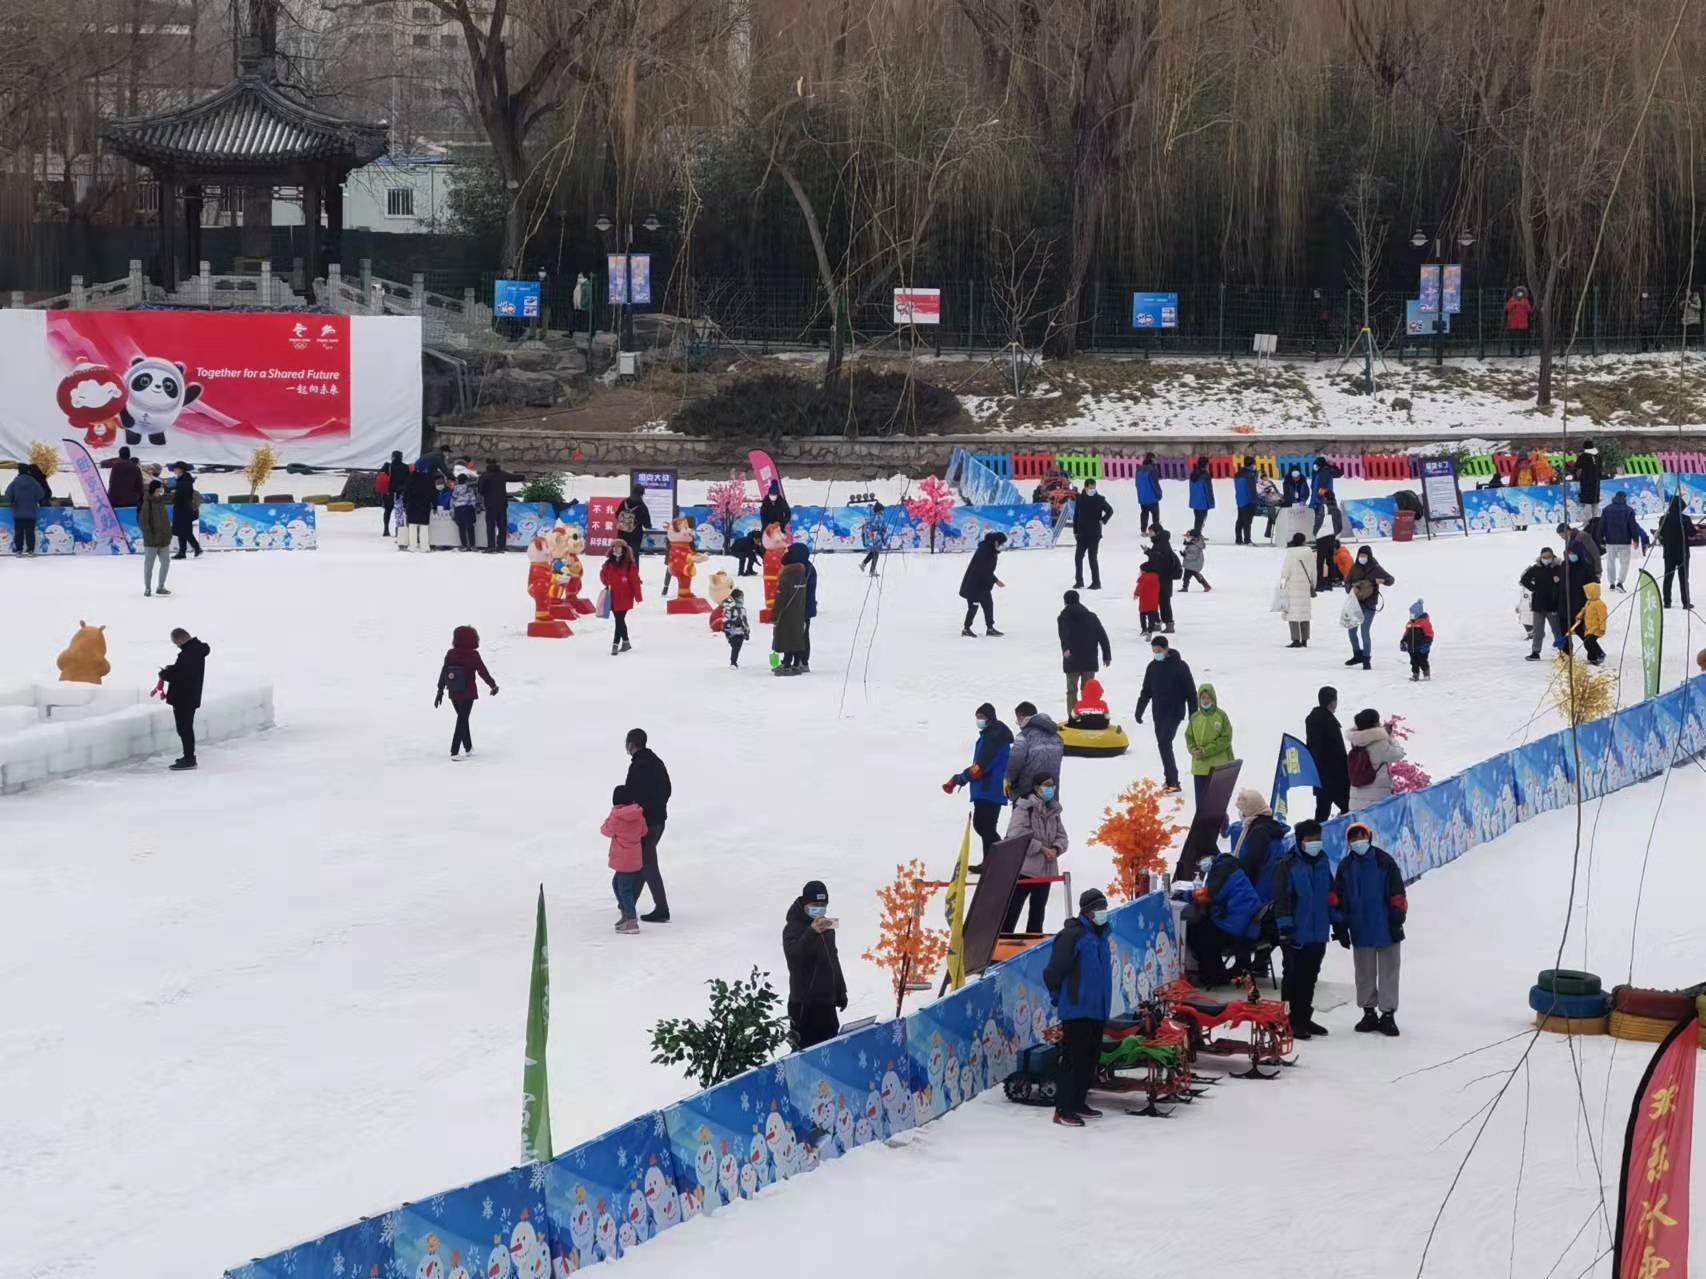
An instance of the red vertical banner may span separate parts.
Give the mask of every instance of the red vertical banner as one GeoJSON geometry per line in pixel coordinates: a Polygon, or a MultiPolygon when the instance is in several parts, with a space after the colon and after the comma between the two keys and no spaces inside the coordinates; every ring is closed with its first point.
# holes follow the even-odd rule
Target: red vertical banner
{"type": "Polygon", "coordinates": [[[617,513],[623,499],[611,497],[594,497],[587,500],[587,529],[586,536],[587,550],[590,555],[606,555],[617,538],[617,513]]]}
{"type": "Polygon", "coordinates": [[[1699,1049],[1699,1018],[1695,1017],[1677,1025],[1658,1048],[1635,1095],[1628,1126],[1619,1198],[1616,1249],[1618,1279],[1686,1279],[1688,1271],[1689,1197],[1696,1066],[1699,1049]]]}

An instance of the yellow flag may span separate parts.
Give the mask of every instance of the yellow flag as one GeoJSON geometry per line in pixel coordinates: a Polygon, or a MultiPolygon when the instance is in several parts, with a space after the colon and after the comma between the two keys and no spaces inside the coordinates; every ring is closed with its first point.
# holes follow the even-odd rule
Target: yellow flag
{"type": "Polygon", "coordinates": [[[947,970],[950,987],[956,991],[964,986],[966,979],[964,953],[964,936],[965,894],[970,854],[971,819],[968,815],[953,881],[947,895],[947,905],[950,927],[950,941],[947,959],[947,970]]]}

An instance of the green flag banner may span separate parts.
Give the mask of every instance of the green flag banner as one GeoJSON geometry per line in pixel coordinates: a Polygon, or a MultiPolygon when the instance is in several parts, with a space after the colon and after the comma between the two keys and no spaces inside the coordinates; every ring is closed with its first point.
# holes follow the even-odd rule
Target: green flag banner
{"type": "Polygon", "coordinates": [[[1660,685],[1663,633],[1663,616],[1661,592],[1656,579],[1647,570],[1641,570],[1638,575],[1636,595],[1637,613],[1641,633],[1645,697],[1651,698],[1657,695],[1660,685]]]}
{"type": "Polygon", "coordinates": [[[546,1055],[549,1025],[549,967],[545,904],[541,885],[538,898],[535,936],[528,1008],[522,1108],[521,1161],[525,1163],[549,1160],[553,1157],[549,1106],[546,1055]]]}

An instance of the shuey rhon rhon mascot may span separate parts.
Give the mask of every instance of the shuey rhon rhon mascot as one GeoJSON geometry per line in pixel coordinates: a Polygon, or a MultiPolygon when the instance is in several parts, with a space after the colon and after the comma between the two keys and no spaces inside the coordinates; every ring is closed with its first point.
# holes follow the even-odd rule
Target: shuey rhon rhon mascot
{"type": "Polygon", "coordinates": [[[772,623],[779,577],[783,557],[789,544],[789,537],[779,524],[773,522],[765,527],[762,534],[762,544],[765,550],[763,567],[764,603],[759,619],[761,623],[772,623]]]}
{"type": "Polygon", "coordinates": [[[107,648],[103,626],[95,627],[82,621],[67,647],[57,659],[61,682],[81,682],[99,685],[111,669],[107,656],[107,648]]]}
{"type": "Polygon", "coordinates": [[[711,604],[695,594],[692,585],[697,565],[706,557],[695,549],[696,521],[691,516],[678,516],[671,520],[667,534],[668,546],[668,570],[676,580],[676,595],[666,606],[667,613],[707,613],[711,611],[711,604]]]}
{"type": "Polygon", "coordinates": [[[724,605],[734,589],[734,580],[726,570],[717,570],[711,574],[708,580],[707,594],[714,607],[709,618],[709,625],[712,632],[721,633],[723,629],[723,615],[724,605]]]}
{"type": "Polygon", "coordinates": [[[111,369],[103,365],[81,363],[62,379],[57,389],[57,402],[72,428],[83,432],[83,442],[91,448],[106,448],[115,444],[127,396],[125,384],[111,369]]]}
{"type": "Polygon", "coordinates": [[[569,620],[594,613],[596,607],[581,594],[585,567],[580,557],[585,548],[585,538],[577,526],[558,523],[549,534],[549,546],[553,557],[553,616],[569,620]]]}
{"type": "Polygon", "coordinates": [[[550,533],[533,535],[527,546],[528,573],[527,590],[535,605],[535,618],[528,624],[527,633],[530,637],[553,638],[565,638],[573,634],[567,622],[553,614],[556,558],[550,543],[550,533]]]}
{"type": "Polygon", "coordinates": [[[123,376],[128,398],[119,416],[125,428],[126,442],[133,445],[140,442],[143,432],[147,433],[149,443],[157,446],[166,444],[166,431],[173,426],[184,409],[199,398],[203,389],[199,383],[185,381],[185,364],[156,357],[138,355],[133,357],[123,376]]]}

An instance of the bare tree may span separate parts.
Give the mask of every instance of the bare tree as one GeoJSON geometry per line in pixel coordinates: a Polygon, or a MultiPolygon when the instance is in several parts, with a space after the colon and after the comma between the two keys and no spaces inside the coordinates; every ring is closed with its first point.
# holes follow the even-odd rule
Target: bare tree
{"type": "Polygon", "coordinates": [[[1051,309],[1040,300],[1053,266],[1054,240],[1033,228],[1016,240],[1003,228],[997,228],[991,256],[993,269],[990,283],[994,310],[1004,336],[1013,394],[1021,395],[1040,353],[1029,348],[1027,332],[1051,309]]]}

